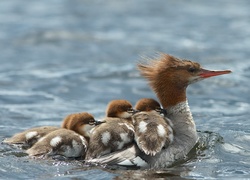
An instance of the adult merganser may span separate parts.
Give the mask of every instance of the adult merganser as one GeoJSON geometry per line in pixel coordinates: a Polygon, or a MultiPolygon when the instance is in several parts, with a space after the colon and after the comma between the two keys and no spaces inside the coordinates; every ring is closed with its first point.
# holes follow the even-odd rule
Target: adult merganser
{"type": "Polygon", "coordinates": [[[156,94],[162,105],[167,111],[167,117],[173,122],[174,137],[173,142],[165,149],[153,156],[149,156],[139,150],[137,146],[134,145],[119,152],[112,153],[102,157],[94,159],[91,162],[107,164],[115,164],[132,165],[150,168],[161,168],[168,167],[180,160],[183,160],[198,141],[198,136],[196,130],[196,126],[189,107],[186,95],[186,89],[189,84],[211,77],[230,73],[230,70],[216,71],[212,71],[201,68],[200,64],[187,60],[182,60],[167,54],[163,54],[158,58],[147,63],[142,63],[138,64],[138,68],[141,73],[149,82],[150,86],[156,94]]]}
{"type": "Polygon", "coordinates": [[[137,144],[141,151],[148,155],[154,156],[155,154],[160,152],[164,146],[165,149],[166,148],[168,147],[170,143],[172,143],[173,139],[173,135],[172,124],[170,120],[164,117],[165,112],[163,115],[161,115],[164,111],[156,100],[148,98],[143,98],[136,102],[135,109],[140,111],[140,112],[133,115],[133,123],[135,130],[135,140],[137,144]]]}
{"type": "Polygon", "coordinates": [[[95,127],[91,133],[89,146],[86,157],[87,160],[95,158],[105,154],[119,150],[132,143],[134,136],[134,129],[132,123],[131,117],[135,112],[132,107],[132,105],[129,101],[125,100],[113,100],[107,105],[106,114],[106,118],[104,118],[105,123],[103,123],[97,127],[95,127]]]}
{"type": "Polygon", "coordinates": [[[62,128],[54,131],[48,134],[42,138],[37,142],[29,149],[26,152],[31,156],[45,157],[49,156],[60,155],[67,157],[84,157],[87,149],[88,143],[89,133],[88,131],[95,127],[96,121],[92,115],[88,113],[84,112],[82,113],[72,114],[66,117],[62,125],[64,127],[68,129],[62,128]]]}

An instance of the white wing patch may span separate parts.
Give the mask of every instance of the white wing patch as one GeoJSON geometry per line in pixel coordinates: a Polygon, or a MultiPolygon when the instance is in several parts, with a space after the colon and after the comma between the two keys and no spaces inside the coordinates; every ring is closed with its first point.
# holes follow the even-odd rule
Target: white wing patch
{"type": "Polygon", "coordinates": [[[143,133],[147,130],[147,126],[146,128],[147,124],[147,123],[143,121],[142,120],[139,124],[139,132],[143,133]]]}
{"type": "Polygon", "coordinates": [[[159,124],[157,127],[157,131],[159,135],[159,136],[163,137],[166,136],[166,131],[163,126],[164,125],[159,124]]]}
{"type": "Polygon", "coordinates": [[[122,141],[117,142],[118,148],[118,149],[122,149],[123,148],[125,144],[129,143],[131,140],[128,136],[128,133],[122,133],[120,134],[121,140],[122,141]]]}
{"type": "Polygon", "coordinates": [[[63,139],[59,136],[54,137],[52,140],[51,138],[50,144],[52,147],[56,147],[62,140],[63,139]]]}
{"type": "Polygon", "coordinates": [[[130,113],[126,112],[122,112],[119,116],[121,118],[125,118],[126,119],[132,116],[130,113]]]}
{"type": "Polygon", "coordinates": [[[120,136],[123,142],[124,141],[126,143],[130,142],[132,140],[128,137],[128,133],[121,133],[120,136]]]}
{"type": "Polygon", "coordinates": [[[38,132],[36,131],[30,131],[32,132],[27,132],[29,133],[25,134],[26,140],[29,140],[33,138],[38,135],[38,132]]]}
{"type": "Polygon", "coordinates": [[[110,132],[107,132],[107,131],[103,133],[101,139],[102,139],[102,143],[105,145],[107,145],[111,138],[111,136],[110,132]]]}

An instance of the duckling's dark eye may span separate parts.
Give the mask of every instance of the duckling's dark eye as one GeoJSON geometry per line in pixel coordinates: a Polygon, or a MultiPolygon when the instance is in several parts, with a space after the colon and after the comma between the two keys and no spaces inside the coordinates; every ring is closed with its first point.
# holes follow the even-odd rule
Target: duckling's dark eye
{"type": "Polygon", "coordinates": [[[133,113],[134,111],[134,109],[130,108],[126,111],[129,113],[133,113]]]}
{"type": "Polygon", "coordinates": [[[95,120],[91,119],[89,122],[90,125],[94,125],[95,124],[95,120]]]}
{"type": "Polygon", "coordinates": [[[162,112],[162,108],[159,107],[155,109],[155,111],[160,112],[162,112]]]}
{"type": "Polygon", "coordinates": [[[194,73],[197,69],[193,67],[191,67],[187,70],[191,73],[194,73]]]}

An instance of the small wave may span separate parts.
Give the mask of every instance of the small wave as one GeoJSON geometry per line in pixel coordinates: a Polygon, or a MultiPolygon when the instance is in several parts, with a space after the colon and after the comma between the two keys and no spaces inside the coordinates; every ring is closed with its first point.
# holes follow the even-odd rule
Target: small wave
{"type": "Polygon", "coordinates": [[[209,159],[213,155],[215,147],[219,144],[223,144],[223,137],[221,136],[217,133],[208,131],[198,131],[199,140],[196,145],[190,152],[188,155],[188,158],[191,159],[201,160],[202,159],[209,159]]]}

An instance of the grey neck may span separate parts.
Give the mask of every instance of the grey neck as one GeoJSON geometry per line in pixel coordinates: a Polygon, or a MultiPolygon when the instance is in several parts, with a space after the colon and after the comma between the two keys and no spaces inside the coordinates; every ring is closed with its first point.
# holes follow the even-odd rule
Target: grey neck
{"type": "Polygon", "coordinates": [[[151,166],[152,167],[156,168],[163,167],[167,167],[171,165],[177,161],[177,160],[184,159],[185,157],[198,141],[198,138],[196,130],[196,126],[193,120],[193,119],[187,100],[169,108],[167,108],[167,116],[171,121],[173,124],[174,135],[174,139],[172,143],[167,148],[163,150],[158,154],[155,157],[149,158],[149,162],[151,166]]]}

